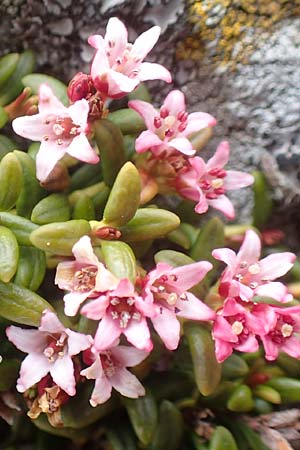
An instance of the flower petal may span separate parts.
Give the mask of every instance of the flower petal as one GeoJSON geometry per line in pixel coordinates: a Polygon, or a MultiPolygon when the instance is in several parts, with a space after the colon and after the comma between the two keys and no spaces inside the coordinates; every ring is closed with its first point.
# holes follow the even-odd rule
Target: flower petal
{"type": "Polygon", "coordinates": [[[132,319],[128,327],[123,330],[123,332],[129,342],[137,348],[148,352],[152,350],[153,346],[151,339],[150,332],[145,318],[142,318],[139,322],[132,319]]]}
{"type": "Polygon", "coordinates": [[[251,230],[247,230],[244,240],[237,255],[237,264],[244,261],[249,264],[256,263],[259,259],[261,251],[261,244],[260,240],[258,236],[255,232],[251,230]]]}
{"type": "Polygon", "coordinates": [[[64,155],[66,152],[67,145],[63,146],[59,146],[54,143],[50,141],[42,141],[38,152],[36,156],[36,175],[39,181],[45,181],[58,162],[64,155]]]}
{"type": "Polygon", "coordinates": [[[71,356],[79,354],[82,351],[87,349],[91,347],[91,346],[93,342],[92,336],[81,333],[76,332],[69,329],[67,329],[68,341],[68,354],[71,356]]]}
{"type": "Polygon", "coordinates": [[[156,43],[159,37],[161,29],[159,26],[153,26],[153,27],[144,32],[140,35],[137,38],[132,46],[131,53],[133,56],[142,60],[144,59],[146,55],[150,52],[156,43]]]}
{"type": "Polygon", "coordinates": [[[80,306],[88,297],[91,292],[92,291],[84,293],[75,292],[71,292],[65,295],[63,299],[65,304],[65,306],[64,311],[67,316],[74,317],[77,313],[80,306]]]}
{"type": "Polygon", "coordinates": [[[178,137],[180,138],[175,138],[170,140],[168,143],[169,146],[176,149],[177,150],[186,155],[191,156],[195,154],[196,150],[194,150],[192,145],[191,143],[188,139],[183,137],[178,137]]]}
{"type": "Polygon", "coordinates": [[[106,33],[104,38],[106,46],[106,48],[110,55],[108,57],[111,63],[114,63],[117,57],[121,57],[123,53],[126,48],[128,41],[128,33],[126,28],[122,21],[115,17],[109,19],[106,29],[106,33]]]}
{"type": "Polygon", "coordinates": [[[224,188],[227,190],[232,190],[241,188],[249,186],[253,184],[254,180],[253,176],[249,174],[243,172],[237,171],[228,170],[226,176],[224,180],[224,188]]]}
{"type": "Polygon", "coordinates": [[[54,133],[49,125],[45,124],[45,115],[41,114],[34,114],[36,115],[19,117],[12,121],[12,126],[15,133],[25,138],[35,141],[42,141],[43,137],[47,135],[54,133]]]}
{"type": "Polygon", "coordinates": [[[151,131],[150,130],[146,130],[141,133],[136,140],[135,144],[135,148],[138,153],[142,153],[154,147],[158,146],[163,145],[163,143],[159,137],[151,131]]]}
{"type": "Polygon", "coordinates": [[[211,309],[205,304],[191,293],[187,293],[187,300],[184,301],[179,299],[176,303],[176,307],[180,310],[177,314],[177,316],[193,320],[206,321],[215,319],[215,312],[211,309]]]}
{"type": "MultiPolygon", "coordinates": [[[[175,268],[170,271],[169,275],[173,275],[177,278],[176,281],[168,281],[168,284],[175,287],[177,289],[182,292],[186,291],[200,282],[212,268],[212,264],[206,261],[202,261],[190,264],[189,264],[175,268]]],[[[170,276],[170,280],[175,277],[170,276]]]]}
{"type": "Polygon", "coordinates": [[[17,390],[20,392],[24,392],[43,378],[49,371],[51,367],[51,364],[48,360],[43,354],[31,353],[24,359],[21,365],[20,373],[20,377],[17,381],[17,390]]]}
{"type": "Polygon", "coordinates": [[[138,100],[132,100],[128,102],[128,106],[132,109],[134,110],[144,119],[146,126],[150,131],[155,132],[154,122],[154,118],[158,116],[159,114],[155,108],[149,103],[144,101],[138,100]]]}
{"type": "Polygon", "coordinates": [[[188,123],[186,128],[182,134],[186,136],[188,136],[193,133],[201,130],[205,128],[215,126],[217,122],[215,118],[209,114],[208,113],[200,112],[195,112],[188,115],[188,123]]]}
{"type": "Polygon", "coordinates": [[[118,339],[122,332],[122,331],[118,325],[117,321],[115,321],[107,315],[105,315],[99,324],[95,337],[95,341],[94,344],[98,351],[104,350],[112,346],[116,339],[118,339]]]}
{"type": "Polygon", "coordinates": [[[122,395],[126,397],[133,398],[137,398],[137,397],[145,395],[145,389],[135,375],[134,375],[124,368],[119,368],[116,372],[111,378],[110,376],[110,381],[114,389],[118,391],[122,395]]]}
{"type": "Polygon", "coordinates": [[[229,199],[229,198],[224,195],[220,195],[217,199],[211,200],[206,200],[209,205],[209,206],[222,212],[227,218],[231,220],[235,218],[235,211],[233,205],[229,199]]]}
{"type": "Polygon", "coordinates": [[[145,359],[149,354],[149,352],[132,347],[121,345],[120,346],[114,347],[110,349],[111,352],[116,359],[122,366],[127,367],[132,367],[137,365],[145,359]]]}
{"type": "Polygon", "coordinates": [[[176,117],[178,113],[186,110],[185,98],[183,93],[179,90],[172,90],[167,96],[164,101],[163,106],[164,107],[170,112],[170,114],[176,117]]]}
{"type": "Polygon", "coordinates": [[[178,346],[179,341],[180,337],[180,324],[174,312],[162,307],[159,314],[155,317],[151,319],[154,327],[156,331],[164,343],[166,347],[170,350],[175,350],[178,346]]]}
{"type": "Polygon", "coordinates": [[[40,85],[39,90],[39,112],[41,113],[45,113],[49,114],[50,112],[59,115],[63,113],[67,114],[67,109],[58,99],[54,94],[52,90],[48,85],[44,83],[40,85]]]}
{"type": "Polygon", "coordinates": [[[47,344],[46,338],[44,334],[38,330],[26,330],[15,326],[11,326],[6,329],[6,334],[9,340],[20,350],[26,353],[41,353],[47,344]]]}
{"type": "Polygon", "coordinates": [[[66,329],[59,320],[56,314],[51,311],[47,310],[45,310],[42,315],[41,322],[41,326],[40,324],[39,330],[47,333],[60,333],[65,332],[66,329]]]}
{"type": "Polygon", "coordinates": [[[288,252],[284,252],[282,253],[275,253],[268,256],[259,261],[260,269],[261,269],[260,274],[261,279],[265,277],[273,280],[286,274],[293,266],[296,258],[295,254],[288,252]]]}
{"type": "Polygon", "coordinates": [[[110,398],[111,394],[112,387],[110,382],[104,373],[101,364],[99,355],[93,364],[88,368],[81,371],[80,374],[88,379],[94,379],[96,380],[95,384],[90,400],[91,405],[94,407],[100,404],[104,403],[110,398]]]}
{"type": "Polygon", "coordinates": [[[89,109],[89,105],[86,99],[81,99],[83,100],[76,101],[75,103],[68,107],[68,112],[74,124],[81,126],[83,128],[82,131],[85,131],[87,124],[89,109]]]}
{"type": "Polygon", "coordinates": [[[162,80],[168,83],[172,83],[172,78],[170,72],[163,66],[159,64],[155,63],[144,62],[140,65],[139,70],[138,79],[141,81],[151,80],[155,80],[157,79],[162,80]]]}
{"type": "Polygon", "coordinates": [[[99,157],[91,146],[85,134],[81,132],[79,135],[74,137],[74,138],[70,144],[67,149],[67,153],[75,158],[88,163],[95,164],[99,161],[99,157]]]}
{"type": "Polygon", "coordinates": [[[71,357],[67,353],[61,358],[57,358],[55,362],[51,363],[50,372],[54,382],[70,396],[74,396],[76,393],[75,384],[74,369],[71,357]]]}
{"type": "Polygon", "coordinates": [[[214,168],[220,168],[224,167],[227,163],[229,158],[230,149],[229,147],[229,143],[226,141],[222,141],[218,146],[216,151],[213,157],[208,160],[206,166],[207,166],[207,170],[214,168]]]}

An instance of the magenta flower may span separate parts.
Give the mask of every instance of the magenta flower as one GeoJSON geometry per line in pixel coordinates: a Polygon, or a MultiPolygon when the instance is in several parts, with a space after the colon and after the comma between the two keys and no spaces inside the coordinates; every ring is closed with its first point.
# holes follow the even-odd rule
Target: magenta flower
{"type": "Polygon", "coordinates": [[[287,252],[272,254],[260,260],[259,259],[261,251],[261,243],[257,234],[251,230],[247,230],[244,240],[238,253],[237,254],[232,250],[228,248],[215,249],[212,254],[215,258],[226,263],[228,267],[226,268],[221,277],[219,291],[222,296],[239,297],[245,301],[249,301],[256,295],[262,295],[285,301],[290,299],[284,295],[285,287],[278,282],[274,283],[273,280],[286,274],[292,267],[296,257],[293,253],[287,252]]]}
{"type": "Polygon", "coordinates": [[[65,308],[65,314],[69,316],[74,316],[77,312],[80,306],[87,298],[96,297],[101,293],[117,287],[119,280],[109,271],[105,267],[97,258],[93,251],[90,238],[84,235],[73,247],[72,251],[75,257],[75,261],[65,261],[58,264],[56,273],[55,282],[60,288],[71,292],[64,296],[65,308]]]}
{"type": "Polygon", "coordinates": [[[21,136],[36,141],[41,141],[41,145],[36,157],[37,177],[40,181],[44,182],[59,160],[67,153],[75,158],[88,163],[97,163],[99,158],[90,144],[86,136],[88,129],[87,119],[89,110],[88,102],[84,99],[76,102],[67,108],[56,98],[49,86],[42,84],[39,90],[39,113],[31,116],[27,116],[16,118],[12,124],[14,131],[21,136]]]}
{"type": "Polygon", "coordinates": [[[220,211],[229,219],[233,219],[235,216],[234,208],[231,202],[225,194],[229,190],[233,190],[248,186],[252,184],[254,180],[252,176],[243,172],[238,171],[226,170],[224,168],[228,161],[230,151],[228,142],[223,141],[218,147],[214,156],[205,163],[201,157],[189,158],[190,169],[186,169],[178,173],[176,184],[177,191],[184,197],[197,202],[195,211],[200,214],[207,212],[208,208],[211,207],[220,211]]]}
{"type": "MultiPolygon", "coordinates": [[[[299,337],[300,329],[300,306],[296,306],[294,307],[284,308],[272,307],[273,317],[273,321],[268,321],[269,325],[268,333],[266,333],[260,337],[264,346],[266,360],[273,361],[278,357],[279,351],[284,352],[293,357],[299,359],[300,357],[300,341],[299,337]]],[[[265,316],[265,312],[268,305],[257,305],[256,308],[262,309],[262,315],[265,316]]]]}
{"type": "Polygon", "coordinates": [[[95,347],[99,350],[104,350],[109,348],[123,333],[128,341],[137,348],[142,350],[151,351],[153,345],[150,336],[150,332],[145,318],[153,313],[152,305],[148,305],[135,291],[133,284],[127,279],[121,279],[116,289],[105,292],[96,299],[89,302],[82,308],[81,313],[91,319],[96,320],[101,320],[98,327],[95,337],[95,347]]]}
{"type": "Polygon", "coordinates": [[[63,326],[54,313],[46,310],[42,314],[41,324],[38,330],[28,329],[24,329],[13,326],[7,328],[6,333],[9,340],[20,350],[24,352],[29,353],[22,363],[20,371],[20,376],[17,382],[17,390],[22,393],[34,385],[49,373],[56,384],[70,396],[74,396],[76,392],[75,387],[74,368],[72,360],[73,356],[90,347],[93,343],[91,336],[75,332],[63,326]]]}
{"type": "Polygon", "coordinates": [[[88,41],[90,45],[97,49],[91,68],[91,75],[96,88],[106,96],[113,98],[118,98],[132,91],[136,88],[140,81],[159,79],[171,83],[171,76],[168,70],[159,64],[153,63],[142,62],[146,56],[157,42],[160,32],[160,27],[155,26],[140,35],[136,40],[134,44],[128,43],[128,33],[126,27],[117,17],[109,19],[104,38],[99,35],[94,35],[89,37],[88,41]]]}
{"type": "Polygon", "coordinates": [[[214,319],[215,313],[200,300],[187,290],[194,286],[202,280],[206,274],[213,267],[208,261],[202,261],[175,268],[174,268],[165,263],[158,263],[156,268],[148,274],[144,288],[144,295],[146,302],[153,305],[155,309],[155,314],[150,316],[152,322],[155,329],[168,349],[173,350],[177,348],[180,337],[180,323],[178,318],[185,318],[198,321],[206,321],[214,319]]]}
{"type": "Polygon", "coordinates": [[[184,94],[178,90],[173,90],[167,96],[159,112],[149,103],[138,100],[133,100],[128,103],[128,106],[140,114],[144,120],[148,129],[142,132],[136,140],[136,150],[139,154],[149,150],[156,154],[167,149],[174,149],[186,155],[193,155],[195,152],[191,143],[188,139],[189,135],[202,129],[216,124],[216,120],[211,115],[201,112],[196,112],[189,114],[186,112],[186,108],[184,94]]]}
{"type": "Polygon", "coordinates": [[[104,351],[99,352],[93,347],[90,355],[92,362],[91,366],[81,371],[81,375],[87,378],[96,380],[94,389],[90,399],[90,404],[94,407],[105,402],[110,398],[112,389],[113,388],[125,397],[134,398],[145,395],[145,389],[136,377],[125,368],[135,366],[145,359],[148,353],[131,347],[119,345],[110,348],[104,351]]]}
{"type": "Polygon", "coordinates": [[[234,350],[251,353],[257,351],[259,346],[256,335],[262,335],[266,333],[268,329],[270,321],[272,322],[273,318],[271,313],[271,321],[268,314],[264,317],[259,317],[259,315],[253,315],[250,308],[241,304],[233,298],[228,298],[221,309],[217,311],[212,332],[212,335],[215,342],[215,349],[217,361],[221,363],[231,355],[234,350]]]}

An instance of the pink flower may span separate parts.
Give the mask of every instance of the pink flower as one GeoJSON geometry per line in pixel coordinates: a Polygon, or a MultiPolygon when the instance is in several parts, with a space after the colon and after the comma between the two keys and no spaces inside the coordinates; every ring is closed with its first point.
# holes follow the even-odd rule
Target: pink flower
{"type": "Polygon", "coordinates": [[[208,261],[203,261],[175,268],[174,268],[165,263],[158,263],[156,268],[148,274],[144,288],[144,296],[147,302],[154,305],[155,309],[155,314],[150,317],[155,329],[168,349],[173,350],[177,348],[180,337],[180,323],[178,318],[185,318],[198,321],[206,321],[214,319],[215,313],[200,300],[187,290],[200,282],[212,267],[208,261]]]}
{"type": "Polygon", "coordinates": [[[119,280],[109,271],[105,267],[97,258],[93,251],[90,238],[84,235],[73,247],[72,251],[75,257],[75,261],[65,261],[58,264],[56,273],[55,282],[60,288],[71,292],[64,296],[65,308],[65,314],[69,316],[74,316],[77,312],[81,304],[88,298],[97,297],[100,293],[117,287],[119,280]]]}
{"type": "Polygon", "coordinates": [[[184,197],[197,202],[195,211],[200,214],[205,213],[210,206],[220,211],[228,218],[232,220],[235,216],[234,208],[231,202],[225,194],[229,190],[234,190],[251,185],[254,181],[252,176],[243,172],[229,170],[225,171],[224,166],[228,163],[230,149],[228,143],[224,141],[218,147],[214,156],[205,163],[201,157],[195,157],[189,159],[190,168],[178,173],[176,183],[177,191],[184,197]]]}
{"type": "Polygon", "coordinates": [[[87,119],[89,111],[89,107],[88,102],[84,99],[76,102],[67,108],[56,98],[49,86],[42,84],[39,90],[39,113],[31,116],[27,116],[16,118],[12,123],[14,131],[18,134],[34,141],[41,141],[41,145],[36,158],[37,174],[37,178],[41,181],[45,181],[59,160],[67,153],[73,157],[82,161],[90,163],[97,163],[99,158],[91,146],[86,136],[88,129],[87,119]]]}
{"type": "Polygon", "coordinates": [[[173,90],[167,96],[159,112],[149,103],[138,100],[133,100],[128,103],[128,106],[140,114],[144,120],[148,130],[142,132],[136,140],[136,150],[139,154],[149,150],[155,153],[161,153],[162,150],[170,149],[174,149],[186,155],[193,155],[195,152],[191,143],[188,139],[189,135],[202,129],[216,124],[216,120],[211,115],[201,112],[196,112],[189,114],[186,112],[186,108],[184,94],[178,90],[173,90]]]}
{"type": "Polygon", "coordinates": [[[212,253],[215,258],[224,262],[228,265],[222,275],[219,290],[220,294],[224,296],[239,297],[245,301],[249,301],[256,295],[262,295],[271,297],[280,301],[286,301],[291,299],[287,296],[285,287],[279,282],[273,282],[273,280],[286,274],[292,267],[296,257],[293,253],[287,252],[272,254],[260,260],[261,246],[260,240],[257,234],[253,230],[248,230],[245,235],[245,238],[239,251],[237,254],[232,250],[228,248],[215,249],[212,253]]]}
{"type": "Polygon", "coordinates": [[[113,388],[125,397],[134,398],[145,395],[145,389],[136,377],[125,368],[134,366],[140,363],[148,354],[147,352],[126,346],[119,345],[100,352],[93,348],[90,354],[92,361],[91,366],[81,371],[81,375],[89,379],[96,379],[95,386],[90,399],[90,404],[94,407],[105,402],[110,398],[112,389],[113,388]]]}
{"type": "Polygon", "coordinates": [[[216,317],[212,331],[212,335],[215,342],[215,349],[217,360],[220,364],[222,362],[230,356],[234,350],[242,352],[253,352],[257,351],[259,346],[257,341],[256,334],[261,335],[266,333],[268,324],[268,316],[266,315],[265,319],[253,315],[248,307],[241,304],[233,298],[228,298],[221,309],[217,311],[216,317]]]}
{"type": "MultiPolygon", "coordinates": [[[[264,346],[266,359],[270,361],[275,360],[278,356],[279,351],[282,351],[295,358],[300,359],[300,341],[299,337],[300,329],[300,306],[296,306],[294,307],[284,308],[272,307],[273,313],[273,321],[269,323],[269,328],[268,333],[261,336],[260,337],[264,346]]],[[[260,307],[265,309],[267,305],[259,305],[260,307]]]]}
{"type": "Polygon", "coordinates": [[[63,326],[54,313],[46,310],[42,314],[41,324],[38,330],[24,329],[13,326],[8,327],[6,331],[8,339],[20,350],[24,352],[29,353],[22,363],[20,371],[20,376],[17,382],[17,390],[22,393],[39,381],[49,373],[56,384],[70,396],[74,396],[76,392],[75,387],[74,368],[72,360],[73,356],[90,347],[92,343],[91,336],[75,332],[63,326]]]}
{"type": "Polygon", "coordinates": [[[109,19],[104,38],[99,35],[94,35],[89,37],[88,41],[90,45],[97,49],[91,68],[91,75],[95,85],[98,90],[105,95],[112,98],[118,98],[132,91],[136,88],[140,81],[160,79],[171,83],[171,76],[168,70],[159,64],[142,62],[157,41],[160,33],[160,27],[155,26],[140,35],[136,40],[134,44],[128,43],[128,35],[126,27],[117,17],[109,19]]]}
{"type": "Polygon", "coordinates": [[[104,350],[110,347],[123,333],[128,341],[137,348],[142,350],[151,351],[153,345],[150,337],[150,333],[145,316],[152,315],[152,307],[145,302],[135,291],[133,284],[127,279],[121,279],[116,289],[105,292],[96,299],[91,301],[82,307],[81,313],[91,319],[96,320],[101,320],[98,327],[95,337],[95,347],[99,350],[104,350]]]}

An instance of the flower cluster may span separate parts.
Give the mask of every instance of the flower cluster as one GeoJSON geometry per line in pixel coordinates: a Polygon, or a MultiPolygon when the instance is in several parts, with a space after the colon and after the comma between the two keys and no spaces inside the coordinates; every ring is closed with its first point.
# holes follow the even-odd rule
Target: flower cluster
{"type": "Polygon", "coordinates": [[[83,364],[90,366],[81,370],[80,374],[87,378],[96,380],[95,387],[90,400],[92,407],[104,402],[110,397],[112,386],[123,395],[134,398],[144,394],[144,390],[137,378],[124,368],[133,366],[145,359],[153,347],[148,321],[151,320],[156,331],[168,349],[173,350],[178,347],[180,336],[180,317],[200,321],[208,321],[214,319],[215,313],[188,290],[202,280],[213,265],[205,261],[175,268],[160,262],[156,268],[134,283],[125,278],[120,280],[107,269],[98,259],[94,253],[89,236],[84,236],[72,247],[75,260],[58,263],[56,274],[56,282],[60,288],[71,291],[64,296],[65,314],[71,316],[76,314],[83,303],[80,314],[99,323],[94,337],[76,332],[64,327],[53,312],[45,310],[38,330],[25,330],[12,326],[7,329],[7,336],[20,350],[29,353],[22,364],[17,388],[20,392],[24,392],[49,374],[55,384],[70,396],[76,394],[73,357],[83,351],[83,364]],[[117,344],[123,334],[132,347],[117,344]]]}
{"type": "Polygon", "coordinates": [[[272,254],[260,260],[261,246],[260,240],[257,234],[251,230],[247,230],[242,246],[238,253],[228,248],[217,249],[213,251],[213,257],[228,264],[220,279],[219,292],[225,302],[216,312],[216,318],[213,328],[213,337],[215,341],[217,358],[219,362],[224,361],[231,354],[234,349],[243,352],[253,352],[257,350],[259,345],[259,339],[263,344],[267,359],[272,361],[277,358],[280,350],[296,358],[300,358],[300,341],[298,337],[300,320],[300,306],[289,307],[284,304],[291,301],[292,297],[283,283],[274,281],[275,279],[284,275],[291,269],[296,258],[294,254],[289,252],[272,254]],[[277,305],[258,303],[261,296],[277,301],[277,305]]]}
{"type": "MultiPolygon", "coordinates": [[[[62,292],[59,318],[51,301],[46,309],[41,307],[26,321],[19,317],[16,322],[37,325],[37,316],[41,317],[38,329],[25,329],[12,325],[6,329],[7,338],[21,351],[28,354],[21,365],[16,389],[23,394],[30,409],[28,415],[34,419],[44,412],[53,426],[63,426],[60,408],[80,391],[80,386],[90,380],[93,385],[89,403],[94,407],[109,400],[113,389],[123,396],[134,398],[145,395],[145,389],[136,375],[126,369],[138,365],[149,356],[159,338],[164,352],[169,355],[178,348],[182,336],[186,331],[184,322],[192,321],[214,341],[217,361],[221,363],[235,351],[254,353],[262,343],[267,361],[273,361],[281,351],[300,359],[300,306],[290,306],[292,296],[285,285],[276,279],[285,275],[291,269],[296,256],[289,252],[273,254],[260,259],[261,243],[258,234],[249,229],[238,253],[228,248],[210,249],[201,256],[192,250],[198,245],[199,230],[186,222],[180,230],[187,229],[188,248],[193,259],[176,251],[153,266],[151,252],[142,260],[154,239],[167,235],[178,227],[180,220],[174,213],[157,208],[138,208],[154,198],[156,194],[173,194],[196,203],[195,210],[198,214],[207,213],[209,206],[221,212],[229,219],[234,219],[235,210],[226,192],[251,185],[254,181],[252,175],[224,168],[229,161],[229,144],[224,141],[220,143],[214,155],[206,161],[196,154],[217,122],[212,116],[204,112],[187,113],[184,95],[180,90],[171,90],[159,110],[147,101],[130,100],[124,113],[139,120],[139,127],[130,128],[128,142],[134,145],[133,163],[127,162],[122,133],[109,114],[110,103],[135,90],[140,81],[156,79],[171,82],[170,72],[161,65],[142,61],[158,40],[160,29],[156,25],[138,37],[134,44],[128,43],[127,29],[119,19],[113,17],[108,23],[105,36],[92,35],[88,41],[95,51],[90,74],[77,73],[70,83],[67,91],[70,105],[64,105],[46,83],[39,86],[38,114],[16,118],[13,122],[13,130],[21,136],[41,142],[36,158],[36,177],[47,190],[62,166],[70,179],[75,173],[70,190],[62,182],[64,193],[51,195],[51,201],[62,201],[63,219],[47,221],[47,206],[36,222],[43,230],[23,220],[33,233],[21,239],[45,252],[49,266],[56,268],[55,283],[62,292]],[[96,165],[102,157],[102,168],[94,172],[84,172],[86,166],[77,164],[74,160],[96,165]],[[214,259],[228,264],[218,281],[214,259]],[[106,246],[111,239],[118,247],[106,246]],[[210,303],[210,294],[219,301],[210,303]],[[88,183],[78,183],[78,177],[88,183]],[[98,183],[93,184],[95,172],[98,183]]],[[[19,182],[22,199],[8,199],[1,211],[16,207],[17,214],[26,209],[24,216],[35,221],[38,209],[31,204],[22,210],[25,195],[19,182]]],[[[0,282],[18,281],[17,259],[10,274],[0,272],[0,282]]],[[[27,289],[19,307],[28,310],[27,289]]],[[[41,203],[50,199],[43,190],[37,194],[41,203]]],[[[21,170],[18,157],[9,159],[14,168],[21,170]]]]}

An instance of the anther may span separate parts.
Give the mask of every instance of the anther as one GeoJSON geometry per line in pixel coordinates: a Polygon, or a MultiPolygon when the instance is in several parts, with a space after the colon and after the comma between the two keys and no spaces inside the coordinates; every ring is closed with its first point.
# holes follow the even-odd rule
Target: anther
{"type": "Polygon", "coordinates": [[[259,273],[260,273],[260,268],[259,264],[253,264],[249,266],[248,271],[250,274],[255,275],[259,273]]]}

